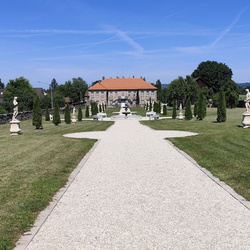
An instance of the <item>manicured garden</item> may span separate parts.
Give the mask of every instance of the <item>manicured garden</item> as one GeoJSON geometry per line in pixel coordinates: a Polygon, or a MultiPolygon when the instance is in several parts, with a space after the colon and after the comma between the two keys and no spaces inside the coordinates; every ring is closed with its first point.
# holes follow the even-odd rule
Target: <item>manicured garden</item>
{"type": "Polygon", "coordinates": [[[64,138],[62,134],[75,132],[99,130],[106,130],[113,122],[107,122],[84,121],[69,125],[64,122],[57,126],[50,122],[43,121],[43,129],[36,130],[31,120],[21,121],[22,134],[18,136],[11,136],[9,130],[11,125],[7,124],[0,124],[0,131],[1,150],[0,173],[0,250],[12,249],[19,237],[33,225],[35,219],[40,211],[44,209],[57,191],[64,186],[67,181],[69,175],[88,151],[89,151],[96,140],[64,138]]]}
{"type": "MultiPolygon", "coordinates": [[[[154,121],[141,121],[141,123],[158,130],[182,130],[196,132],[200,135],[190,137],[169,139],[174,145],[187,153],[199,163],[199,165],[209,170],[212,174],[232,187],[235,191],[250,201],[250,153],[249,149],[250,143],[250,128],[243,129],[241,126],[242,114],[246,110],[238,108],[232,109],[227,109],[227,121],[222,123],[217,123],[217,108],[207,108],[207,115],[203,121],[199,121],[194,118],[190,121],[174,119],[165,119],[154,121]]],[[[171,118],[171,109],[168,114],[171,118]]]]}

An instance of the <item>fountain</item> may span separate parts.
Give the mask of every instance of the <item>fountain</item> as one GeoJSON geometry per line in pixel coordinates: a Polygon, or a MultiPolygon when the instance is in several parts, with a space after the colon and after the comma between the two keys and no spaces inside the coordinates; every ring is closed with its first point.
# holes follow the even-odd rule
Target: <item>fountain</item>
{"type": "Polygon", "coordinates": [[[127,118],[128,114],[132,113],[128,110],[128,106],[127,104],[124,108],[125,111],[123,111],[120,113],[124,114],[126,119],[128,118],[128,116],[127,118]]]}
{"type": "MultiPolygon", "coordinates": [[[[117,115],[112,116],[111,118],[114,119],[141,119],[141,116],[137,115],[134,115],[132,114],[136,112],[131,112],[128,105],[126,104],[125,106],[121,108],[119,114],[117,115]]],[[[117,113],[119,112],[115,112],[113,113],[117,113]]]]}

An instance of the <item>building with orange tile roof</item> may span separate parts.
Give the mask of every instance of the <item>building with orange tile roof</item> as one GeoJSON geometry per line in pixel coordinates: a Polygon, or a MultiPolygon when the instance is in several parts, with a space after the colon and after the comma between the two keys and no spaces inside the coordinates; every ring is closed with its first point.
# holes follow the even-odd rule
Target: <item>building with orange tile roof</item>
{"type": "Polygon", "coordinates": [[[95,102],[104,103],[109,106],[112,105],[127,102],[133,105],[143,105],[147,102],[151,100],[152,101],[157,101],[157,88],[150,83],[145,81],[141,78],[136,78],[109,78],[107,79],[103,78],[103,80],[97,83],[88,89],[88,97],[90,102],[95,102]]]}

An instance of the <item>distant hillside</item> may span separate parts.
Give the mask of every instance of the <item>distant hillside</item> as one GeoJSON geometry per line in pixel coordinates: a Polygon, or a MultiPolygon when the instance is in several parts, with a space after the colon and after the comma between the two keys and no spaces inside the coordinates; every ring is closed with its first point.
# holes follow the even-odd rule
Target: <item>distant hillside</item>
{"type": "Polygon", "coordinates": [[[237,83],[237,84],[240,88],[244,88],[245,87],[250,86],[250,82],[245,82],[247,83],[237,83]]]}
{"type": "Polygon", "coordinates": [[[167,88],[169,84],[162,84],[161,87],[162,85],[162,89],[163,89],[167,88]]]}

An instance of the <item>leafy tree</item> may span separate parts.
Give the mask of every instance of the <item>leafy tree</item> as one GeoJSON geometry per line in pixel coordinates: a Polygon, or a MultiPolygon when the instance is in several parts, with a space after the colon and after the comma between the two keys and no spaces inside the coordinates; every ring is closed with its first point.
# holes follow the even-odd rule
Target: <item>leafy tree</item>
{"type": "Polygon", "coordinates": [[[33,109],[33,103],[34,99],[37,94],[30,84],[28,80],[23,77],[19,77],[14,80],[9,80],[9,81],[6,86],[6,90],[3,95],[4,103],[4,108],[5,108],[7,112],[11,113],[13,110],[13,100],[16,95],[18,98],[18,108],[20,112],[24,111],[28,111],[33,109]]]}
{"type": "Polygon", "coordinates": [[[240,91],[238,85],[232,80],[228,80],[230,81],[225,82],[222,87],[221,89],[223,90],[225,94],[226,106],[229,108],[235,108],[237,106],[239,99],[239,95],[240,91]]]}
{"type": "Polygon", "coordinates": [[[5,85],[1,80],[0,78],[0,88],[3,88],[4,90],[5,85]]]}
{"type": "Polygon", "coordinates": [[[193,78],[200,77],[204,80],[206,81],[214,88],[215,92],[219,92],[220,87],[226,83],[226,82],[231,80],[233,74],[231,69],[225,64],[223,63],[219,63],[215,61],[207,61],[199,64],[197,68],[191,75],[193,78]]]}
{"type": "Polygon", "coordinates": [[[66,104],[65,109],[64,117],[66,124],[70,124],[71,123],[71,119],[70,110],[69,104],[66,104]]]}
{"type": "Polygon", "coordinates": [[[45,116],[45,121],[50,121],[50,116],[48,107],[46,107],[45,116]]]}
{"type": "Polygon", "coordinates": [[[102,112],[102,106],[103,105],[99,104],[99,112],[102,112]]]}
{"type": "Polygon", "coordinates": [[[175,99],[173,103],[173,107],[172,118],[175,119],[176,119],[177,115],[177,106],[176,108],[177,104],[175,99]]]}
{"type": "Polygon", "coordinates": [[[219,93],[219,97],[217,111],[217,122],[225,122],[226,120],[226,103],[225,94],[223,90],[222,89],[219,93]]]}
{"type": "Polygon", "coordinates": [[[191,105],[190,98],[188,98],[186,103],[185,110],[185,120],[191,120],[192,118],[192,114],[191,105]]]}
{"type": "Polygon", "coordinates": [[[163,115],[167,115],[167,105],[163,105],[163,115]]]}
{"type": "Polygon", "coordinates": [[[152,103],[150,99],[149,106],[149,111],[152,111],[152,103]]]}
{"type": "Polygon", "coordinates": [[[82,121],[82,111],[81,107],[79,107],[78,112],[78,121],[82,121]]]}
{"type": "Polygon", "coordinates": [[[169,85],[166,91],[166,94],[168,102],[173,102],[171,101],[176,100],[177,102],[178,107],[180,102],[185,104],[185,103],[187,96],[189,96],[192,103],[193,103],[197,100],[198,92],[198,88],[197,84],[192,77],[188,76],[187,75],[185,79],[182,77],[178,77],[178,79],[173,80],[169,85]]]}
{"type": "Polygon", "coordinates": [[[202,92],[200,91],[197,104],[197,119],[199,120],[203,120],[205,118],[206,114],[206,104],[204,96],[202,92]]]}
{"type": "Polygon", "coordinates": [[[38,96],[37,95],[34,99],[33,110],[33,116],[32,125],[36,127],[36,129],[41,129],[42,127],[42,115],[40,103],[40,100],[38,96]]]}
{"type": "Polygon", "coordinates": [[[55,101],[54,104],[54,108],[53,119],[53,123],[57,126],[61,123],[60,114],[59,105],[57,101],[55,101]]]}
{"type": "Polygon", "coordinates": [[[88,118],[90,114],[89,113],[89,106],[87,106],[85,112],[85,117],[88,118]]]}

